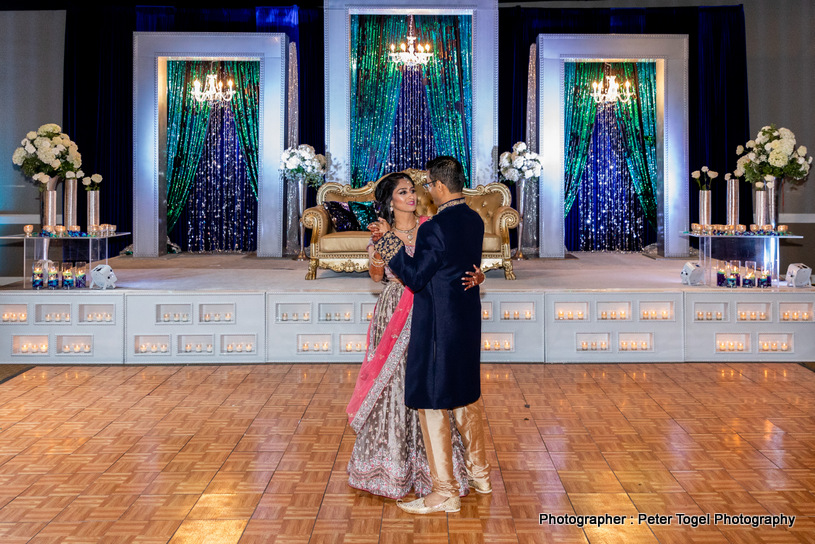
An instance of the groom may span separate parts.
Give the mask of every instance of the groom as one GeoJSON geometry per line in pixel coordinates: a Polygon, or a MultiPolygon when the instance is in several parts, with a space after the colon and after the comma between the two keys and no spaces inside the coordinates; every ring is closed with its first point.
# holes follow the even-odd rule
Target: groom
{"type": "Polygon", "coordinates": [[[418,409],[434,490],[427,496],[408,503],[399,503],[399,507],[410,513],[423,514],[440,511],[455,512],[460,510],[459,486],[453,468],[451,431],[448,410],[452,410],[456,424],[464,442],[467,473],[471,486],[481,493],[490,493],[489,466],[486,457],[480,398],[480,289],[462,289],[460,281],[465,273],[481,263],[484,223],[480,216],[466,205],[462,191],[465,180],[462,166],[454,157],[440,156],[427,163],[428,176],[425,185],[438,209],[437,215],[419,227],[414,257],[408,256],[402,243],[383,219],[377,225],[377,230],[385,234],[374,244],[390,268],[415,294],[410,342],[408,348],[405,382],[405,405],[418,409]]]}

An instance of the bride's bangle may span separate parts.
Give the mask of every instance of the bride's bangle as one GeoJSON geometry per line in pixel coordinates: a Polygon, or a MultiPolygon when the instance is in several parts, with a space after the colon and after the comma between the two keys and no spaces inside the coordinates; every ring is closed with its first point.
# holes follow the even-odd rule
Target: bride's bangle
{"type": "Polygon", "coordinates": [[[371,258],[373,259],[369,259],[369,266],[379,268],[384,267],[385,263],[383,259],[379,259],[371,258]]]}

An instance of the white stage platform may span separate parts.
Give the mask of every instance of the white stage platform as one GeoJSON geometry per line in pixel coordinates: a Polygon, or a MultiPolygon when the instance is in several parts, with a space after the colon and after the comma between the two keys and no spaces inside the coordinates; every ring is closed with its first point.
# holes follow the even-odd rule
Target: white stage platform
{"type": "MultiPolygon", "coordinates": [[[[157,363],[362,362],[368,319],[380,287],[363,274],[344,274],[320,270],[315,281],[305,281],[307,263],[283,259],[259,259],[253,256],[184,254],[144,259],[118,257],[109,260],[119,278],[115,291],[30,291],[13,284],[0,291],[0,312],[10,317],[0,324],[0,362],[136,364],[157,363]]],[[[685,260],[653,259],[637,254],[577,253],[564,260],[529,260],[515,263],[517,281],[505,281],[502,271],[490,271],[482,288],[482,352],[484,362],[558,362],[815,361],[814,288],[735,289],[682,286],[678,274],[685,260]]]]}

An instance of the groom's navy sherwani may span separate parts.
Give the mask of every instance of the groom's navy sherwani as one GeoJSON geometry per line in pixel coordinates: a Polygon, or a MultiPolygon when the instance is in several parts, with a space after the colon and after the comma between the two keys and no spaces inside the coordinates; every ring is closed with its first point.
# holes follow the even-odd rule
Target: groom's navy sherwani
{"type": "Polygon", "coordinates": [[[481,262],[484,224],[480,216],[466,205],[463,198],[448,202],[440,207],[438,213],[419,227],[414,257],[408,256],[400,240],[391,231],[376,242],[376,247],[391,269],[415,293],[410,343],[408,349],[405,384],[405,403],[414,409],[450,409],[471,404],[480,398],[480,334],[481,329],[480,288],[463,289],[461,277],[481,262]]]}

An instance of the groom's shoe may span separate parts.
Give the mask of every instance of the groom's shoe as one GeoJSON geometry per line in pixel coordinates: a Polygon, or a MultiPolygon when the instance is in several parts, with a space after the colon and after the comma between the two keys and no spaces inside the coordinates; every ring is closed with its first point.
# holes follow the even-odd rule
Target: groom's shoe
{"type": "Polygon", "coordinates": [[[478,479],[468,478],[468,483],[469,487],[473,489],[477,492],[481,494],[488,494],[492,493],[492,487],[490,481],[487,479],[478,479]]]}
{"type": "Polygon", "coordinates": [[[405,512],[413,514],[427,514],[437,512],[460,512],[460,498],[456,496],[457,497],[451,497],[436,506],[426,506],[423,497],[410,502],[404,503],[406,502],[397,501],[397,506],[405,512]]]}

